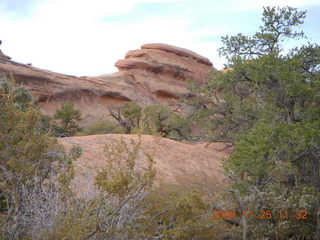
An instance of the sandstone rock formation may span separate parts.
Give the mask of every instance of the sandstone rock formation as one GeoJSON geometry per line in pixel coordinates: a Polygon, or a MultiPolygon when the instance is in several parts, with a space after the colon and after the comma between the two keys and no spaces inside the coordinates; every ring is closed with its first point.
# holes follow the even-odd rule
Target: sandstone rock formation
{"type": "Polygon", "coordinates": [[[189,94],[186,88],[186,81],[189,79],[193,79],[202,82],[206,81],[210,76],[210,71],[216,70],[212,67],[212,63],[208,59],[188,50],[164,44],[146,44],[141,46],[141,49],[129,51],[126,55],[125,59],[117,61],[115,65],[119,70],[119,74],[132,76],[132,80],[144,89],[148,91],[148,96],[156,102],[164,102],[170,105],[175,103],[175,100],[180,98],[189,94]]]}
{"type": "Polygon", "coordinates": [[[3,53],[0,49],[0,61],[2,59],[9,60],[12,58],[4,54],[3,53]]]}
{"type": "MultiPolygon", "coordinates": [[[[228,153],[215,150],[215,148],[222,148],[223,143],[214,143],[205,149],[205,143],[189,144],[179,142],[163,138],[157,143],[154,137],[147,135],[141,135],[141,142],[142,150],[151,153],[155,143],[155,155],[156,183],[160,182],[178,184],[184,183],[211,184],[216,187],[224,185],[227,181],[223,174],[221,163],[221,158],[226,157],[228,153]]],[[[104,166],[105,160],[103,152],[104,146],[114,139],[118,139],[122,138],[125,142],[129,143],[131,139],[138,141],[139,135],[131,135],[109,134],[107,135],[95,135],[78,137],[60,138],[59,141],[68,151],[74,145],[78,145],[82,147],[83,153],[81,157],[75,164],[76,171],[75,180],[75,188],[79,193],[88,191],[93,187],[94,177],[98,168],[104,166]]],[[[146,159],[144,155],[140,154],[137,160],[137,166],[142,169],[146,163],[146,159]]]]}
{"type": "Polygon", "coordinates": [[[68,100],[75,102],[77,107],[81,109],[83,113],[85,123],[104,118],[107,114],[107,107],[113,107],[121,105],[124,101],[135,101],[142,105],[154,103],[163,103],[175,108],[179,98],[190,95],[187,89],[187,80],[192,78],[200,82],[206,81],[210,76],[210,71],[215,71],[211,63],[208,59],[188,50],[164,44],[145,44],[138,50],[134,50],[130,51],[126,54],[125,59],[117,61],[115,65],[119,70],[118,72],[94,77],[78,77],[56,73],[34,67],[29,64],[23,64],[12,61],[5,55],[0,52],[0,75],[8,74],[12,74],[18,83],[22,83],[30,89],[33,95],[39,98],[42,111],[47,114],[52,114],[61,103],[68,100]]]}
{"type": "MultiPolygon", "coordinates": [[[[10,60],[11,58],[8,56],[4,54],[3,53],[0,49],[0,61],[2,59],[6,59],[10,60]]],[[[0,39],[0,44],[1,46],[2,42],[0,39]]]]}
{"type": "MultiPolygon", "coordinates": [[[[63,101],[74,101],[77,107],[81,109],[84,117],[84,124],[106,117],[108,107],[116,107],[127,101],[134,101],[142,105],[154,103],[163,103],[175,108],[179,98],[190,95],[187,89],[187,79],[192,78],[200,82],[206,81],[210,75],[209,71],[216,71],[208,59],[188,50],[163,44],[145,44],[138,50],[129,51],[123,60],[116,61],[119,72],[93,77],[77,77],[39,69],[28,64],[23,64],[13,61],[8,57],[0,52],[0,75],[13,75],[17,83],[21,83],[30,89],[32,94],[39,98],[41,110],[47,114],[52,114],[63,101]]],[[[226,180],[223,176],[220,159],[228,154],[204,147],[205,144],[186,144],[163,138],[156,147],[155,166],[157,173],[157,183],[160,179],[165,182],[176,183],[186,180],[193,180],[203,183],[211,183],[217,185],[223,184],[226,180]]],[[[57,140],[68,149],[75,145],[80,145],[83,150],[83,154],[76,164],[76,173],[75,182],[78,192],[93,187],[93,178],[98,168],[104,165],[103,152],[104,145],[115,139],[122,137],[126,142],[139,137],[135,135],[92,135],[90,136],[63,138],[57,140]]],[[[152,148],[154,140],[152,136],[142,135],[142,148],[148,152],[152,148]]],[[[138,166],[142,168],[147,160],[141,155],[138,160],[138,166]]]]}

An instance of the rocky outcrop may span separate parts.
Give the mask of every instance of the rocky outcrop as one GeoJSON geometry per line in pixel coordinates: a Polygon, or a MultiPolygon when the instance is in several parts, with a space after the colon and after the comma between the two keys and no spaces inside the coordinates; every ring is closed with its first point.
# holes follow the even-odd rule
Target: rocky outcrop
{"type": "MultiPolygon", "coordinates": [[[[3,59],[9,60],[12,58],[4,54],[3,53],[0,49],[0,60],[3,59]]],[[[0,44],[1,46],[2,42],[0,39],[0,44]]]]}
{"type": "Polygon", "coordinates": [[[0,61],[2,59],[9,60],[12,58],[4,54],[3,53],[0,49],[0,61]]]}
{"type": "Polygon", "coordinates": [[[101,118],[105,118],[107,114],[107,107],[113,107],[118,106],[127,101],[135,101],[141,105],[145,105],[155,103],[163,103],[173,108],[176,108],[179,98],[191,95],[187,88],[187,79],[193,79],[201,83],[206,81],[210,76],[210,71],[215,71],[211,63],[208,59],[188,50],[164,44],[146,44],[137,50],[131,50],[126,54],[124,59],[118,61],[114,64],[119,70],[118,72],[94,77],[78,77],[56,73],[34,67],[29,64],[23,64],[15,62],[1,52],[0,53],[0,75],[12,74],[17,82],[23,84],[30,89],[33,95],[39,98],[42,111],[47,114],[52,114],[61,103],[65,101],[73,101],[82,110],[84,118],[84,123],[90,122],[101,118]]]}
{"type": "Polygon", "coordinates": [[[140,47],[142,49],[129,51],[126,55],[124,60],[119,60],[115,65],[121,71],[125,70],[138,69],[145,70],[148,72],[163,76],[177,80],[184,81],[188,79],[194,79],[201,82],[205,81],[209,76],[209,72],[213,70],[212,64],[208,59],[188,50],[164,44],[144,44],[140,47]]]}
{"type": "Polygon", "coordinates": [[[149,97],[155,101],[162,102],[174,105],[177,99],[188,95],[189,93],[186,87],[187,85],[187,80],[192,79],[196,80],[199,82],[205,82],[210,76],[210,72],[215,70],[208,59],[188,50],[164,44],[146,44],[141,46],[141,49],[129,51],[126,55],[125,59],[117,61],[115,65],[119,70],[119,74],[128,74],[132,76],[134,81],[140,86],[149,92],[149,97]]]}
{"type": "MultiPolygon", "coordinates": [[[[158,141],[153,136],[147,135],[141,135],[141,141],[142,151],[138,156],[136,164],[140,169],[146,166],[147,161],[145,156],[142,152],[154,153],[154,158],[156,174],[156,183],[166,183],[177,184],[181,183],[196,184],[211,184],[216,187],[222,186],[226,184],[227,180],[223,173],[222,164],[221,159],[229,155],[225,152],[215,150],[223,148],[223,143],[214,143],[206,148],[204,143],[191,144],[183,143],[163,138],[158,141]]],[[[81,146],[83,153],[75,165],[76,174],[74,183],[78,192],[92,188],[94,181],[94,177],[99,167],[105,166],[106,161],[103,152],[105,145],[116,139],[123,139],[127,144],[132,140],[139,141],[139,135],[131,135],[109,134],[107,135],[95,135],[78,137],[60,138],[59,141],[67,150],[71,149],[73,145],[77,145],[81,146]]]]}
{"type": "Polygon", "coordinates": [[[191,58],[197,61],[198,62],[212,67],[213,65],[210,61],[210,60],[189,50],[182,48],[172,46],[165,44],[161,44],[157,43],[159,44],[145,44],[140,47],[143,49],[150,49],[161,50],[167,52],[172,53],[176,55],[184,57],[191,58]]]}

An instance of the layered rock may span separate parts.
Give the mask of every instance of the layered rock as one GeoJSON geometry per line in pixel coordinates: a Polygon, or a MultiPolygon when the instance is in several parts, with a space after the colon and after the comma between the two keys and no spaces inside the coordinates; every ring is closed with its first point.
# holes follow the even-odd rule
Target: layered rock
{"type": "MultiPolygon", "coordinates": [[[[229,155],[225,152],[214,150],[223,148],[223,143],[214,143],[206,148],[205,143],[189,144],[178,142],[163,138],[159,141],[150,135],[141,135],[141,142],[142,150],[138,156],[136,164],[141,169],[147,166],[147,160],[143,152],[146,152],[154,156],[156,175],[156,183],[187,184],[203,184],[217,187],[227,184],[227,179],[223,174],[222,163],[221,159],[229,155]]],[[[81,146],[83,153],[79,160],[75,164],[76,175],[74,184],[78,193],[85,192],[93,187],[94,177],[98,169],[105,166],[106,162],[103,151],[105,144],[109,143],[113,140],[122,138],[124,142],[128,143],[132,140],[139,141],[139,135],[129,135],[110,134],[106,135],[96,135],[77,137],[62,138],[58,140],[66,149],[70,150],[73,145],[81,146]]]]}
{"type": "Polygon", "coordinates": [[[187,80],[193,79],[199,82],[205,82],[210,76],[210,72],[215,70],[208,59],[188,50],[164,44],[146,44],[141,46],[141,49],[129,51],[126,55],[125,59],[117,61],[115,65],[119,70],[119,74],[130,74],[135,82],[141,86],[149,92],[149,97],[156,102],[164,102],[170,105],[174,105],[177,99],[190,94],[187,89],[187,80]]]}
{"type": "Polygon", "coordinates": [[[31,90],[32,94],[40,99],[42,111],[48,114],[52,114],[59,105],[65,101],[73,101],[82,110],[85,123],[93,121],[108,116],[107,107],[111,107],[120,106],[123,102],[130,101],[135,101],[141,105],[145,105],[155,103],[164,103],[174,108],[181,97],[191,95],[187,88],[187,79],[193,79],[201,83],[207,80],[210,76],[210,71],[215,71],[211,63],[208,59],[188,50],[164,44],[145,44],[138,50],[129,51],[125,56],[125,58],[116,62],[115,66],[120,70],[116,73],[103,75],[96,77],[78,77],[56,73],[36,68],[28,64],[23,64],[15,62],[1,52],[0,53],[0,75],[8,74],[12,74],[18,83],[22,83],[31,90]]]}
{"type": "Polygon", "coordinates": [[[205,81],[209,76],[209,72],[213,70],[212,63],[206,58],[186,49],[176,47],[164,44],[144,44],[140,47],[142,49],[129,51],[126,55],[124,60],[119,60],[115,65],[121,71],[135,69],[145,70],[148,72],[163,76],[177,80],[184,81],[188,79],[194,79],[201,82],[205,81]]]}

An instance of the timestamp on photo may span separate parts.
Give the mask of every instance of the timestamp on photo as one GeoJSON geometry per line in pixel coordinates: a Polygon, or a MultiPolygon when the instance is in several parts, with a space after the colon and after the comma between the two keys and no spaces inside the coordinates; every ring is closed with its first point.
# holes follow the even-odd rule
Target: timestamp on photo
{"type": "Polygon", "coordinates": [[[275,218],[286,220],[290,219],[305,220],[308,218],[308,211],[301,209],[293,210],[295,209],[292,210],[276,210],[278,211],[264,210],[259,211],[245,210],[242,213],[242,214],[237,211],[233,210],[214,210],[213,209],[211,218],[214,219],[240,219],[243,215],[245,219],[257,219],[266,220],[270,219],[275,218]]]}

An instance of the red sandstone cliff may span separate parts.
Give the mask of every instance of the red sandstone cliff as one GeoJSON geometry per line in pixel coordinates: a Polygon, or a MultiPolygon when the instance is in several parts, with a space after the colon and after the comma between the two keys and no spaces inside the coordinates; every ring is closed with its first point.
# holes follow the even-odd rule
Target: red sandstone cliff
{"type": "Polygon", "coordinates": [[[22,83],[31,90],[32,94],[40,99],[42,111],[48,114],[53,113],[58,106],[63,102],[69,100],[75,102],[78,108],[82,110],[85,122],[93,121],[107,116],[107,107],[112,107],[117,106],[126,101],[135,101],[142,105],[154,103],[163,103],[175,108],[179,98],[190,95],[187,89],[186,81],[193,78],[199,82],[205,82],[210,76],[210,72],[215,70],[208,59],[188,50],[164,44],[146,44],[141,46],[141,49],[129,51],[122,60],[117,61],[115,65],[119,70],[118,72],[94,77],[78,77],[62,74],[40,69],[27,64],[23,64],[12,61],[9,57],[0,52],[0,75],[7,74],[12,74],[18,83],[22,83]]]}
{"type": "MultiPolygon", "coordinates": [[[[39,69],[30,65],[14,62],[0,51],[0,75],[12,74],[18,83],[22,83],[31,90],[32,94],[39,98],[43,113],[51,113],[63,102],[67,100],[74,101],[81,110],[87,122],[94,121],[107,115],[107,107],[117,106],[126,101],[135,101],[142,105],[153,103],[163,103],[173,107],[178,103],[178,99],[189,94],[186,81],[191,78],[201,82],[206,81],[210,76],[210,71],[216,71],[208,59],[188,50],[163,44],[144,44],[140,49],[130,51],[125,55],[125,59],[119,60],[114,64],[120,70],[115,73],[103,75],[96,77],[77,77],[39,69]]],[[[157,181],[162,180],[166,182],[177,183],[181,181],[190,182],[191,179],[203,183],[209,183],[215,185],[222,185],[226,180],[222,173],[221,158],[227,156],[226,153],[214,150],[212,146],[205,148],[203,144],[187,144],[163,138],[156,147],[155,166],[157,173],[157,181]]],[[[92,188],[93,178],[96,172],[96,167],[103,166],[104,162],[103,155],[103,146],[112,140],[121,137],[126,141],[139,138],[135,135],[93,135],[80,137],[60,138],[59,142],[68,149],[75,145],[80,145],[83,150],[83,154],[76,164],[76,172],[75,183],[78,190],[92,188]]],[[[141,141],[144,150],[151,150],[153,143],[153,136],[143,135],[141,141]]],[[[145,159],[141,154],[137,163],[139,167],[143,167],[145,159]]],[[[222,144],[216,143],[217,146],[222,144]]]]}

